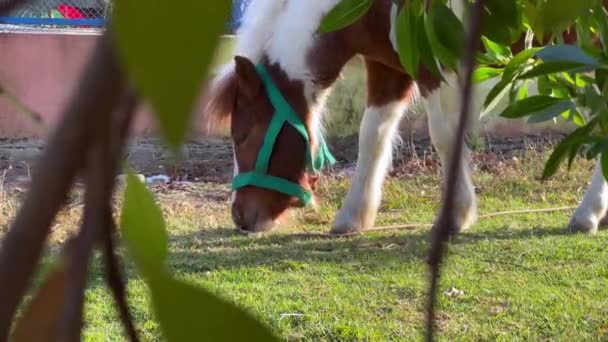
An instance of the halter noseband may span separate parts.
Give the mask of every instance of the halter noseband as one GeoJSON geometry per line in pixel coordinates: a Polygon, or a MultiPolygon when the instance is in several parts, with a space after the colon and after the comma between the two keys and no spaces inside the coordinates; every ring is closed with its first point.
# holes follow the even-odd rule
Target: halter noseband
{"type": "Polygon", "coordinates": [[[300,117],[282,95],[264,65],[258,64],[256,69],[262,81],[268,96],[275,110],[257,158],[254,170],[249,172],[238,174],[232,181],[232,191],[247,186],[255,186],[275,191],[298,198],[303,206],[311,203],[313,195],[297,183],[268,174],[268,166],[278,135],[285,123],[289,123],[304,139],[306,143],[306,166],[314,172],[321,169],[326,162],[331,165],[335,163],[335,159],[331,154],[322,135],[319,133],[319,141],[318,152],[313,161],[310,143],[310,138],[305,125],[300,117]]]}

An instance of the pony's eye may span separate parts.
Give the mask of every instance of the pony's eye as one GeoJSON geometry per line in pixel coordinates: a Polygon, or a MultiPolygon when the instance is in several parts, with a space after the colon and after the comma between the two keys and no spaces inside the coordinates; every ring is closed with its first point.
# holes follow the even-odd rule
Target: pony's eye
{"type": "Polygon", "coordinates": [[[248,136],[249,132],[249,130],[242,130],[238,132],[233,132],[232,136],[235,144],[239,145],[240,144],[244,142],[248,136]]]}

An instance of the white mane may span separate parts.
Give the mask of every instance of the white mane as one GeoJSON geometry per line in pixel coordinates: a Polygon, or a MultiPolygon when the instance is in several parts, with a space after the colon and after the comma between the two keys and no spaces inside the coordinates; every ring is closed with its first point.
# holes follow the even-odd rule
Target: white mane
{"type": "MultiPolygon", "coordinates": [[[[271,63],[279,63],[282,68],[291,79],[306,80],[310,74],[309,67],[306,62],[307,54],[314,41],[315,33],[323,16],[328,13],[340,0],[253,0],[244,13],[243,23],[237,32],[234,54],[246,57],[254,63],[259,62],[263,56],[267,55],[271,63]]],[[[234,70],[234,63],[230,62],[222,68],[219,77],[220,79],[234,70]]]]}

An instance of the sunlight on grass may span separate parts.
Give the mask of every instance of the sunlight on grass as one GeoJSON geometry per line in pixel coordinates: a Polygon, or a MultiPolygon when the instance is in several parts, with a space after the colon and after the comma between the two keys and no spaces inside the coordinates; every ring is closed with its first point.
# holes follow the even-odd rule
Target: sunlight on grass
{"type": "MultiPolygon", "coordinates": [[[[192,184],[186,190],[156,192],[165,214],[170,233],[169,269],[187,280],[210,289],[250,310],[285,339],[310,341],[327,340],[421,340],[428,271],[424,260],[428,247],[427,229],[368,234],[351,238],[329,239],[298,234],[304,231],[327,232],[351,181],[342,177],[328,176],[322,181],[320,212],[315,214],[296,211],[291,227],[255,239],[236,234],[231,225],[229,211],[229,187],[217,184],[192,184]]],[[[528,214],[485,219],[453,241],[441,280],[437,324],[443,340],[604,340],[608,338],[608,262],[608,231],[602,230],[595,236],[574,235],[565,231],[571,212],[558,212],[549,214],[528,214]]],[[[543,208],[576,205],[586,188],[593,166],[590,162],[579,163],[570,173],[561,171],[556,178],[542,185],[538,180],[546,155],[530,153],[515,166],[498,175],[480,171],[475,174],[481,214],[514,209],[543,208]]],[[[390,178],[386,183],[378,224],[395,224],[411,222],[431,223],[438,209],[440,196],[439,174],[426,174],[406,179],[390,178]]],[[[90,341],[123,341],[124,337],[111,297],[104,282],[100,259],[93,261],[87,294],[85,340],[90,341]]],[[[160,332],[148,305],[146,286],[127,263],[130,306],[143,341],[160,341],[160,332]]],[[[59,227],[74,226],[78,215],[63,213],[59,227]]],[[[54,242],[62,241],[66,232],[54,231],[54,242]]]]}

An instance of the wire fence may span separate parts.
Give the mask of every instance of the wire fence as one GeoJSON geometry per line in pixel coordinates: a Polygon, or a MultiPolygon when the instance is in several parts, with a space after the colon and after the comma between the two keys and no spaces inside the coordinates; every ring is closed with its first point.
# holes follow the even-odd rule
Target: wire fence
{"type": "MultiPolygon", "coordinates": [[[[0,31],[42,30],[63,29],[71,30],[94,29],[104,29],[106,21],[111,11],[111,0],[29,0],[17,8],[8,15],[0,17],[0,31]]],[[[240,26],[244,12],[246,8],[252,0],[233,0],[233,9],[232,14],[229,20],[226,24],[226,33],[233,33],[240,26]]]]}
{"type": "Polygon", "coordinates": [[[106,18],[110,10],[111,3],[110,0],[30,0],[25,2],[7,15],[0,18],[0,23],[4,30],[26,30],[49,29],[74,29],[101,28],[105,26],[106,18]]]}

